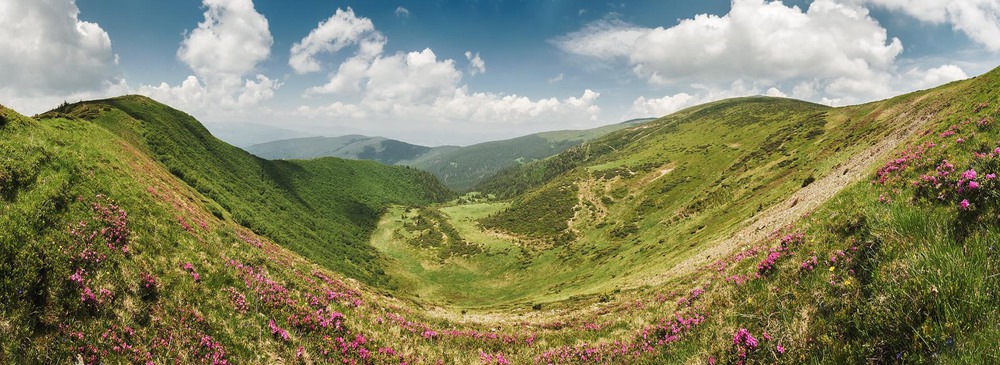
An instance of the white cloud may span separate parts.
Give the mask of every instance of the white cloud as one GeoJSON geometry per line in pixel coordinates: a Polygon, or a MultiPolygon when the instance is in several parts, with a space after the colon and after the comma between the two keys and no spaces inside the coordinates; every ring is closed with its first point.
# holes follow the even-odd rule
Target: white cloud
{"type": "Polygon", "coordinates": [[[204,0],[204,5],[207,9],[204,14],[205,20],[186,36],[177,53],[179,59],[191,67],[199,77],[205,79],[239,77],[253,71],[257,64],[268,57],[273,40],[269,30],[267,19],[256,11],[251,0],[204,0]]]}
{"type": "Polygon", "coordinates": [[[0,103],[15,110],[21,114],[32,115],[44,112],[52,109],[64,102],[74,102],[109,98],[128,94],[133,92],[123,78],[114,83],[106,83],[97,89],[73,92],[56,92],[45,94],[28,94],[17,89],[7,88],[0,88],[0,103]]]}
{"type": "MultiPolygon", "coordinates": [[[[111,38],[98,24],[79,20],[79,7],[71,0],[5,0],[0,3],[0,77],[0,101],[25,113],[41,112],[37,101],[62,99],[72,100],[81,95],[104,94],[107,89],[117,88],[124,83],[118,76],[118,57],[113,53],[111,38]]],[[[56,105],[52,104],[41,108],[47,109],[56,105]]]]}
{"type": "MultiPolygon", "coordinates": [[[[350,45],[355,45],[358,50],[339,65],[326,84],[306,89],[306,96],[337,98],[332,104],[317,106],[302,106],[297,110],[300,115],[311,118],[363,121],[371,128],[400,132],[405,129],[426,129],[435,126],[453,133],[509,133],[517,131],[510,126],[519,126],[523,129],[562,128],[568,123],[592,122],[601,111],[595,103],[600,94],[587,89],[578,97],[532,99],[522,96],[491,92],[472,92],[462,83],[463,75],[453,59],[439,59],[431,48],[405,53],[383,54],[386,38],[376,30],[369,19],[356,16],[352,10],[339,11],[292,48],[292,55],[302,72],[320,71],[324,66],[313,56],[321,52],[336,52],[350,45]]],[[[485,72],[487,66],[479,54],[468,51],[463,54],[468,62],[468,76],[485,72]]]]}
{"type": "Polygon", "coordinates": [[[178,58],[192,69],[195,75],[188,76],[178,87],[163,83],[157,86],[144,85],[139,88],[138,92],[179,108],[192,112],[197,116],[229,116],[233,113],[240,114],[258,113],[263,109],[259,104],[273,97],[275,91],[282,84],[255,71],[258,65],[269,57],[273,42],[267,19],[255,9],[251,0],[203,0],[204,20],[186,36],[177,52],[178,58]],[[250,78],[243,78],[249,75],[255,75],[250,78]]]}
{"type": "Polygon", "coordinates": [[[641,96],[634,101],[632,107],[622,119],[628,119],[644,117],[659,117],[670,114],[688,107],[724,99],[737,97],[763,95],[774,97],[788,97],[785,93],[773,86],[764,91],[759,87],[737,79],[725,88],[721,88],[700,84],[690,85],[695,90],[694,94],[683,92],[656,98],[648,98],[641,96]]]}
{"type": "Polygon", "coordinates": [[[936,0],[932,1],[924,0],[861,0],[861,1],[897,11],[901,11],[919,20],[936,24],[949,23],[954,30],[963,32],[972,40],[985,46],[992,51],[1000,53],[1000,1],[994,0],[936,0]]]}
{"type": "Polygon", "coordinates": [[[886,86],[876,84],[887,80],[903,47],[898,39],[889,39],[886,30],[873,19],[863,7],[829,0],[815,0],[807,10],[786,6],[781,2],[766,2],[762,0],[733,0],[731,12],[723,16],[704,14],[682,20],[674,27],[643,28],[626,23],[616,18],[609,18],[592,23],[581,30],[553,40],[557,47],[569,54],[586,56],[596,60],[626,62],[635,74],[654,85],[675,85],[693,81],[723,84],[739,79],[776,86],[786,82],[798,83],[807,80],[821,84],[826,94],[839,97],[850,95],[863,98],[881,97],[890,94],[886,86]]]}
{"type": "Polygon", "coordinates": [[[777,97],[786,98],[788,95],[783,92],[775,87],[771,87],[766,91],[764,95],[773,97],[777,97]]]}
{"type": "Polygon", "coordinates": [[[563,80],[565,76],[564,73],[559,73],[559,74],[553,77],[548,80],[548,83],[553,84],[563,80]]]}
{"type": "Polygon", "coordinates": [[[636,26],[622,21],[615,16],[590,23],[582,29],[555,40],[554,43],[563,51],[571,54],[585,56],[603,60],[610,60],[618,58],[628,58],[634,49],[636,41],[644,35],[649,33],[650,29],[636,26]]]}
{"type": "Polygon", "coordinates": [[[905,77],[911,82],[912,88],[919,89],[934,87],[953,81],[960,80],[968,78],[968,75],[958,66],[951,64],[948,64],[926,70],[915,68],[906,73],[905,77]]]}
{"type": "Polygon", "coordinates": [[[470,76],[474,76],[477,74],[485,73],[486,69],[485,62],[480,56],[478,52],[473,55],[471,51],[466,51],[465,55],[467,59],[470,63],[469,68],[469,72],[470,76]]]}
{"type": "Polygon", "coordinates": [[[410,16],[410,12],[407,8],[400,6],[398,7],[397,7],[395,11],[395,15],[398,17],[404,18],[408,18],[410,16]]]}
{"type": "Polygon", "coordinates": [[[325,21],[321,23],[299,42],[295,43],[292,48],[289,64],[297,73],[302,74],[321,71],[321,64],[315,57],[322,53],[335,53],[347,46],[358,45],[360,50],[355,57],[362,61],[367,61],[382,53],[385,42],[385,37],[375,29],[373,24],[368,18],[358,17],[350,7],[345,11],[338,8],[335,14],[325,21]]]}
{"type": "Polygon", "coordinates": [[[648,99],[643,96],[638,97],[634,102],[629,115],[639,117],[659,117],[670,114],[691,105],[695,99],[692,95],[683,92],[677,94],[665,96],[661,98],[652,98],[648,99]]]}

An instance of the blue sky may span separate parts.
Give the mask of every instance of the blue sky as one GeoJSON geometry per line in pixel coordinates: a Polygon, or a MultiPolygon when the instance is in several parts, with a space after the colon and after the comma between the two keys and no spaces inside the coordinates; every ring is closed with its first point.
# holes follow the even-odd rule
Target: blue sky
{"type": "Polygon", "coordinates": [[[442,1],[87,0],[7,0],[0,4],[0,48],[14,51],[1,54],[0,103],[29,114],[43,111],[62,102],[139,92],[193,114],[216,129],[241,129],[253,123],[329,136],[353,133],[379,135],[427,145],[466,144],[548,130],[589,128],[635,117],[660,116],[688,106],[728,97],[760,94],[791,97],[833,105],[867,102],[980,74],[994,68],[1000,47],[1000,0],[962,0],[935,2],[913,0],[721,1],[442,1]]]}

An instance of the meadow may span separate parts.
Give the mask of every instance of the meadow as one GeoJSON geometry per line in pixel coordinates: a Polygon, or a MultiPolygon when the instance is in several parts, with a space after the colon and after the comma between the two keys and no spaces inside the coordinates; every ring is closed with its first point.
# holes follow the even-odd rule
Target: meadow
{"type": "Polygon", "coordinates": [[[726,100],[690,108],[651,122],[613,132],[546,159],[508,169],[479,185],[476,192],[457,197],[426,171],[339,159],[272,161],[260,159],[215,139],[191,116],[144,97],[132,96],[67,105],[32,118],[0,106],[0,332],[0,363],[404,363],[408,364],[737,363],[995,363],[1000,357],[997,257],[1000,156],[1000,69],[972,79],[864,105],[834,108],[787,99],[757,97],[726,100]]]}

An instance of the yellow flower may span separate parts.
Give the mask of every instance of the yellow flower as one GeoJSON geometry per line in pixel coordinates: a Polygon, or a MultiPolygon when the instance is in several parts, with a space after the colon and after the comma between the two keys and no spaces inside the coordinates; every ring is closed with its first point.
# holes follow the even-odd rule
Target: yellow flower
{"type": "Polygon", "coordinates": [[[843,286],[848,286],[852,285],[852,282],[850,278],[849,278],[845,280],[843,284],[845,285],[843,286]]]}
{"type": "Polygon", "coordinates": [[[754,303],[753,302],[753,301],[752,297],[748,297],[747,299],[747,303],[750,304],[754,303]]]}
{"type": "Polygon", "coordinates": [[[829,269],[829,271],[833,272],[836,269],[835,266],[831,266],[829,269]]]}

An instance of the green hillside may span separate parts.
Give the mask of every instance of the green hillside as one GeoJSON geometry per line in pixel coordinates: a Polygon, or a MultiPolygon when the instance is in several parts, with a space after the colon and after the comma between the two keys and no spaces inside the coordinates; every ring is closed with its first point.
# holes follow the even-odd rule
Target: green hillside
{"type": "Polygon", "coordinates": [[[68,105],[32,119],[0,106],[0,290],[0,363],[291,363],[392,364],[935,363],[994,363],[1000,356],[1000,277],[995,245],[1000,239],[1000,182],[1000,68],[976,78],[869,104],[834,108],[793,100],[761,97],[731,99],[693,107],[646,124],[621,129],[548,158],[507,170],[480,185],[481,190],[444,203],[449,194],[431,175],[413,169],[337,159],[271,161],[260,159],[215,139],[192,117],[143,97],[132,96],[68,105]]]}
{"type": "MultiPolygon", "coordinates": [[[[732,303],[733,297],[748,300],[757,316],[788,315],[787,323],[756,321],[764,329],[797,327],[793,317],[802,310],[820,317],[809,323],[836,335],[819,335],[814,328],[795,335],[800,352],[850,363],[902,354],[921,362],[944,350],[943,340],[954,342],[960,331],[945,326],[987,326],[979,335],[965,338],[967,345],[982,352],[999,327],[996,308],[987,309],[991,296],[976,295],[966,306],[956,299],[939,300],[929,297],[896,309],[908,293],[896,288],[960,275],[969,281],[966,293],[991,291],[999,284],[982,268],[973,269],[945,258],[911,257],[905,249],[887,249],[884,242],[919,238],[929,246],[921,255],[934,256],[946,249],[935,245],[956,241],[955,234],[992,236],[992,225],[979,219],[968,220],[956,196],[939,194],[950,182],[910,198],[889,198],[912,193],[916,174],[888,189],[868,183],[877,163],[899,153],[907,168],[912,154],[927,150],[917,138],[930,139],[938,146],[957,145],[963,148],[939,153],[923,163],[925,168],[996,148],[993,126],[999,71],[977,78],[866,105],[834,108],[787,99],[760,97],[730,99],[693,107],[644,125],[620,130],[539,162],[510,168],[479,184],[480,193],[437,208],[436,220],[479,248],[444,260],[436,253],[449,247],[422,247],[410,226],[428,217],[427,211],[396,211],[385,217],[371,244],[399,262],[387,272],[398,280],[401,290],[423,301],[471,310],[486,308],[577,308],[590,300],[607,303],[627,289],[686,284],[716,293],[724,302],[717,333],[731,330],[747,308],[732,303]],[[784,264],[789,273],[771,283],[757,278],[769,276],[782,259],[794,255],[799,264],[815,255],[836,283],[819,277],[797,295],[841,295],[844,280],[863,293],[889,292],[873,304],[860,297],[854,303],[838,297],[842,312],[829,313],[803,298],[780,302],[768,290],[797,286],[802,276],[784,264]],[[917,227],[884,215],[881,200],[901,203],[913,214],[922,211],[934,218],[931,231],[904,233],[917,227]],[[838,271],[836,260],[862,244],[844,245],[844,241],[864,243],[879,256],[845,272],[838,271]],[[902,309],[923,313],[891,325],[857,316],[862,308],[893,314],[902,309]],[[983,312],[949,322],[941,319],[950,311],[970,305],[983,312]],[[942,265],[952,271],[936,273],[939,279],[916,279],[904,285],[912,273],[938,269],[942,265]],[[949,128],[965,133],[963,139],[929,137],[950,135],[949,128]],[[787,234],[797,247],[773,245],[787,234]],[[798,242],[796,231],[821,240],[798,242]],[[497,202],[481,199],[486,193],[506,199],[497,202]],[[875,280],[880,269],[894,274],[875,280]],[[839,328],[837,324],[850,322],[861,327],[839,328]],[[921,342],[933,333],[938,343],[921,342]],[[945,209],[935,200],[952,202],[945,209]],[[781,309],[786,303],[800,309],[781,309]]],[[[604,319],[626,327],[629,319],[610,314],[604,319]]],[[[995,261],[983,256],[977,264],[992,267],[995,261]]],[[[709,346],[715,353],[729,348],[709,346]]],[[[969,201],[974,208],[987,203],[969,201]]]]}
{"type": "Polygon", "coordinates": [[[422,204],[446,198],[449,192],[428,174],[404,168],[392,168],[368,161],[350,161],[332,158],[309,161],[270,161],[258,158],[215,138],[191,116],[141,96],[128,96],[64,106],[40,117],[70,116],[82,118],[117,134],[132,146],[160,162],[173,174],[207,198],[206,202],[215,216],[229,218],[325,266],[372,284],[382,281],[377,254],[364,244],[387,204],[422,204]]]}
{"type": "Polygon", "coordinates": [[[432,173],[445,185],[456,191],[467,191],[484,179],[506,168],[546,158],[589,140],[623,128],[652,120],[647,118],[630,120],[622,123],[586,130],[575,130],[544,132],[506,140],[488,142],[462,147],[455,146],[425,147],[385,138],[354,135],[335,137],[314,137],[280,140],[248,146],[247,151],[266,159],[308,159],[329,156],[353,159],[373,160],[386,164],[396,164],[414,167],[432,173]]]}

